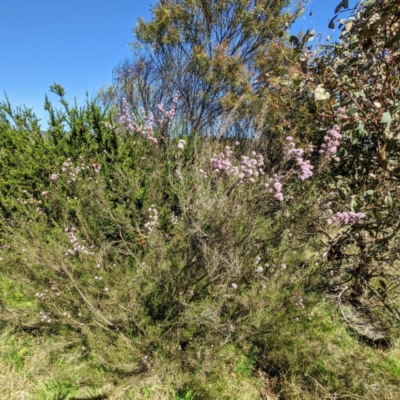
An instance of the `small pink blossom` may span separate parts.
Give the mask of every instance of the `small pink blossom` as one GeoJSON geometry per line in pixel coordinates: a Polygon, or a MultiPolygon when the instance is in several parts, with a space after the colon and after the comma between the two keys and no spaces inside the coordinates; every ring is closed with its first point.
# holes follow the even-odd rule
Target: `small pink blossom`
{"type": "Polygon", "coordinates": [[[282,188],[282,184],[279,182],[275,182],[273,186],[274,186],[275,190],[278,192],[280,192],[282,188]]]}
{"type": "Polygon", "coordinates": [[[284,199],[284,198],[282,193],[277,193],[274,195],[274,199],[275,198],[280,201],[283,201],[284,199]]]}
{"type": "Polygon", "coordinates": [[[202,169],[200,169],[199,172],[201,178],[206,179],[207,177],[207,176],[206,172],[202,169]]]}

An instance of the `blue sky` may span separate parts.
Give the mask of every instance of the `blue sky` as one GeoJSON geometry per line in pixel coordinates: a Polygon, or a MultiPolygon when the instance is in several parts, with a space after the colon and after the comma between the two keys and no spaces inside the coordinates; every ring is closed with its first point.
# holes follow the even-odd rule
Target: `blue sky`
{"type": "MultiPolygon", "coordinates": [[[[7,93],[13,107],[24,104],[33,109],[41,120],[42,127],[46,127],[47,115],[43,108],[44,94],[48,92],[49,86],[55,82],[61,84],[67,92],[67,100],[72,101],[76,96],[79,105],[83,105],[86,91],[93,96],[101,86],[111,83],[113,67],[129,55],[129,45],[134,39],[132,31],[138,18],[142,17],[147,20],[151,17],[150,8],[155,0],[112,0],[2,0],[0,15],[0,100],[4,100],[3,91],[7,93]]],[[[327,34],[331,34],[327,25],[339,0],[312,0],[304,17],[295,24],[291,32],[296,33],[301,29],[315,28],[315,30],[327,34]],[[311,8],[314,16],[308,16],[311,8]]],[[[354,7],[356,0],[350,0],[350,5],[354,7]]],[[[49,98],[55,100],[53,96],[49,98]]]]}

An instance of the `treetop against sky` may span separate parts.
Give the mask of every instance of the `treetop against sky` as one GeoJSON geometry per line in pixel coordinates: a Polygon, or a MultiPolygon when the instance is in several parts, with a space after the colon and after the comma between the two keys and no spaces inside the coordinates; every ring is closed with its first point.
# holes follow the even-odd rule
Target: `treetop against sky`
{"type": "MultiPolygon", "coordinates": [[[[46,0],[35,2],[28,0],[22,0],[18,2],[4,2],[0,16],[0,90],[7,93],[13,106],[24,105],[32,107],[44,126],[48,114],[43,110],[44,96],[50,85],[55,82],[61,84],[67,92],[67,100],[72,101],[75,96],[79,104],[83,104],[87,91],[91,97],[103,85],[108,85],[111,81],[113,67],[130,55],[130,44],[134,39],[132,32],[139,17],[149,20],[151,16],[150,8],[154,1],[136,1],[118,0],[111,2],[104,0],[92,0],[61,2],[46,0]]],[[[290,31],[295,34],[302,30],[313,29],[325,35],[333,34],[327,25],[339,0],[312,0],[307,7],[303,17],[296,22],[290,31]]],[[[350,0],[350,6],[355,6],[355,0],[350,0]]]]}

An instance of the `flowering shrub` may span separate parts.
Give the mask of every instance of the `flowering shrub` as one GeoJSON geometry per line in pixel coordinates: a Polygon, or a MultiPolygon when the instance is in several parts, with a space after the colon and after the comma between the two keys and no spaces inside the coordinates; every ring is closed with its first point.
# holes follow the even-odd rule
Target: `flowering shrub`
{"type": "MultiPolygon", "coordinates": [[[[23,300],[17,307],[9,307],[7,295],[1,295],[2,322],[45,336],[65,332],[84,344],[73,350],[80,358],[127,376],[144,372],[158,374],[164,379],[174,367],[188,379],[195,375],[212,379],[209,367],[216,360],[227,360],[227,346],[233,348],[232,366],[238,353],[257,355],[257,368],[265,364],[279,375],[302,382],[293,398],[311,392],[319,397],[348,396],[347,375],[351,373],[360,397],[368,390],[355,378],[368,376],[375,386],[376,370],[365,363],[360,370],[343,370],[335,347],[321,355],[319,337],[335,322],[339,335],[346,335],[339,317],[330,310],[322,312],[326,299],[321,290],[338,284],[341,297],[343,281],[358,295],[377,292],[386,309],[396,316],[396,303],[387,301],[396,297],[398,278],[394,263],[398,246],[398,185],[394,182],[397,172],[390,135],[397,122],[383,112],[378,122],[385,125],[375,145],[375,134],[356,136],[363,128],[352,104],[336,104],[336,96],[327,96],[328,87],[315,86],[312,98],[321,116],[321,129],[306,136],[285,133],[275,139],[280,143],[278,156],[252,138],[227,138],[223,145],[212,137],[182,137],[178,127],[171,133],[178,99],[176,95],[168,111],[160,103],[154,113],[142,110],[132,114],[125,100],[121,116],[104,115],[93,105],[77,120],[67,106],[63,120],[47,105],[52,123],[47,135],[38,135],[35,129],[23,132],[0,119],[1,143],[7,149],[21,142],[20,148],[2,152],[0,259],[2,294],[10,281],[17,286],[23,300]],[[60,128],[65,118],[72,125],[67,133],[60,128]],[[378,154],[370,157],[373,146],[378,147],[378,154]],[[344,253],[352,246],[360,251],[344,253]],[[344,385],[340,395],[337,381],[344,385]],[[330,358],[329,372],[324,364],[330,358]]],[[[204,399],[220,396],[203,383],[204,399]]],[[[346,337],[344,349],[353,338],[346,337]]],[[[349,351],[344,358],[355,358],[349,351]]]]}
{"type": "MultiPolygon", "coordinates": [[[[398,270],[396,263],[398,259],[397,248],[398,213],[399,171],[399,113],[398,100],[394,94],[399,91],[399,38],[396,33],[399,27],[399,6],[395,0],[359,1],[348,20],[340,19],[341,41],[320,47],[314,55],[305,44],[298,42],[298,50],[303,62],[298,71],[301,82],[297,87],[298,96],[303,98],[314,94],[314,118],[321,130],[334,125],[323,138],[319,152],[338,163],[319,185],[327,192],[336,192],[335,204],[339,209],[328,218],[328,224],[351,225],[351,229],[342,231],[337,237],[330,239],[330,253],[341,254],[335,262],[337,271],[344,264],[338,277],[337,285],[349,279],[345,271],[352,270],[355,277],[352,287],[354,297],[366,298],[368,293],[374,293],[396,320],[400,322],[400,315],[390,305],[399,294],[394,288],[400,279],[400,274],[391,272],[398,270]],[[373,276],[380,276],[376,281],[373,276]]],[[[334,17],[329,26],[334,29],[336,19],[350,5],[343,0],[336,9],[334,17]]]]}
{"type": "Polygon", "coordinates": [[[255,183],[256,179],[260,176],[264,175],[264,172],[262,168],[264,164],[264,160],[262,155],[257,155],[257,153],[253,151],[252,153],[252,157],[246,156],[242,156],[242,159],[240,165],[234,166],[231,159],[233,152],[229,146],[225,146],[225,151],[220,153],[212,158],[211,157],[211,162],[216,173],[224,171],[227,175],[231,175],[241,181],[248,181],[251,183],[255,183]]]}
{"type": "Polygon", "coordinates": [[[71,255],[75,255],[81,252],[81,253],[90,255],[94,255],[94,252],[90,252],[86,247],[85,245],[79,243],[79,241],[76,235],[76,229],[73,227],[69,227],[64,230],[67,232],[70,242],[73,246],[73,249],[69,249],[65,254],[66,256],[71,255]]]}
{"type": "Polygon", "coordinates": [[[149,221],[144,225],[146,230],[147,230],[148,234],[151,234],[153,230],[154,227],[157,226],[158,222],[158,212],[154,207],[154,205],[153,205],[148,209],[149,215],[149,221]]]}

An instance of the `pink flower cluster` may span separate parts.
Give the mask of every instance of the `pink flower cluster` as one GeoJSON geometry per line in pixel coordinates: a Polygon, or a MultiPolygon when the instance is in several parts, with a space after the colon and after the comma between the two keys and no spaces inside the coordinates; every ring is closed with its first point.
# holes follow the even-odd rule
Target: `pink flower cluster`
{"type": "Polygon", "coordinates": [[[113,125],[110,123],[106,121],[104,121],[102,122],[105,127],[111,130],[114,129],[113,125]]]}
{"type": "Polygon", "coordinates": [[[68,236],[72,245],[73,245],[73,249],[69,249],[65,254],[66,256],[71,255],[75,255],[81,252],[81,253],[90,255],[94,255],[94,253],[89,251],[83,244],[79,244],[79,241],[76,235],[76,228],[72,227],[69,227],[64,230],[68,233],[68,236]]]}
{"type": "Polygon", "coordinates": [[[252,153],[252,157],[242,156],[242,160],[240,165],[236,166],[232,164],[231,157],[233,152],[229,146],[225,146],[225,152],[222,152],[215,156],[210,160],[212,164],[215,171],[220,172],[224,171],[228,175],[232,175],[237,178],[241,181],[248,181],[255,184],[256,179],[265,174],[262,168],[264,165],[264,159],[262,155],[257,155],[257,153],[253,151],[252,153]]]}
{"type": "Polygon", "coordinates": [[[346,115],[346,111],[345,108],[341,107],[340,107],[337,109],[338,117],[342,119],[347,119],[349,118],[347,114],[346,115]]]}
{"type": "Polygon", "coordinates": [[[41,312],[40,310],[39,317],[40,315],[40,320],[41,322],[45,322],[49,323],[51,322],[51,318],[42,310],[41,312]]]}
{"type": "Polygon", "coordinates": [[[309,160],[304,160],[304,159],[300,157],[296,159],[296,160],[300,168],[300,172],[298,175],[298,177],[299,179],[304,181],[304,180],[309,178],[313,175],[313,171],[312,171],[314,167],[311,164],[309,160]]]}
{"type": "Polygon", "coordinates": [[[93,169],[96,174],[98,174],[99,173],[101,169],[101,165],[96,163],[93,163],[92,166],[93,169]]]}
{"type": "Polygon", "coordinates": [[[324,143],[321,144],[321,149],[318,153],[322,154],[326,153],[334,158],[333,159],[337,162],[341,161],[339,157],[334,157],[336,155],[337,149],[340,144],[338,140],[342,138],[342,135],[340,133],[340,127],[336,124],[332,129],[327,132],[327,134],[324,138],[324,143]]]}
{"type": "Polygon", "coordinates": [[[179,98],[179,97],[178,93],[174,96],[172,105],[170,109],[171,110],[166,111],[164,110],[163,105],[162,103],[157,106],[159,111],[163,114],[164,114],[164,118],[161,118],[157,121],[160,128],[165,128],[169,126],[171,124],[176,112],[176,108],[179,98]]]}
{"type": "Polygon", "coordinates": [[[350,224],[354,224],[365,218],[366,216],[364,213],[360,212],[357,213],[353,212],[338,212],[334,215],[331,209],[327,211],[331,214],[331,217],[326,220],[329,225],[333,224],[344,225],[350,224]]]}
{"type": "MultiPolygon", "coordinates": [[[[143,124],[139,123],[137,118],[133,113],[131,118],[130,108],[126,99],[127,98],[123,98],[122,102],[123,114],[119,114],[119,122],[125,129],[129,134],[135,131],[142,135],[151,141],[157,144],[157,138],[153,137],[154,127],[154,117],[153,113],[146,114],[146,113],[143,107],[140,109],[142,114],[143,124]],[[133,118],[133,123],[131,122],[133,118]]],[[[108,125],[104,124],[108,127],[108,125]]]]}
{"type": "Polygon", "coordinates": [[[155,208],[154,205],[150,205],[152,206],[148,209],[149,215],[149,220],[144,226],[148,233],[149,234],[151,234],[153,230],[153,229],[158,223],[158,212],[155,208]]]}
{"type": "MultiPolygon", "coordinates": [[[[134,127],[132,124],[130,114],[130,108],[126,99],[127,98],[123,98],[122,101],[123,114],[119,114],[119,121],[124,127],[128,133],[132,132],[134,131],[134,127]]],[[[104,124],[108,127],[108,125],[104,124]]]]}
{"type": "Polygon", "coordinates": [[[153,135],[154,131],[154,116],[152,112],[146,113],[143,107],[141,107],[140,111],[141,111],[143,122],[143,124],[140,124],[138,120],[134,114],[132,114],[134,130],[151,141],[155,143],[159,142],[158,141],[153,135]]]}
{"type": "Polygon", "coordinates": [[[43,213],[41,206],[43,205],[42,200],[39,200],[35,199],[33,195],[31,194],[26,190],[22,190],[23,196],[27,198],[27,200],[25,199],[17,198],[16,201],[21,204],[28,205],[28,204],[32,205],[36,205],[36,212],[40,215],[44,214],[43,213]]]}
{"type": "Polygon", "coordinates": [[[275,193],[274,196],[277,200],[282,201],[284,200],[284,197],[282,193],[282,185],[278,178],[276,174],[274,177],[269,179],[268,182],[264,186],[268,189],[270,193],[275,193]]]}
{"type": "Polygon", "coordinates": [[[207,177],[207,173],[202,169],[200,169],[199,172],[200,176],[202,179],[206,179],[207,177]]]}
{"type": "MultiPolygon", "coordinates": [[[[296,157],[296,161],[301,171],[298,174],[298,178],[303,181],[309,178],[313,175],[313,171],[314,167],[311,164],[309,160],[304,160],[304,150],[300,148],[296,148],[296,146],[291,136],[289,136],[285,139],[290,142],[289,146],[290,148],[287,153],[296,157]]],[[[313,147],[310,145],[307,149],[308,154],[312,153],[313,147]]]]}
{"type": "Polygon", "coordinates": [[[178,223],[178,218],[176,214],[172,212],[171,215],[171,221],[173,225],[177,225],[178,223]]]}
{"type": "Polygon", "coordinates": [[[81,162],[81,166],[74,166],[69,157],[67,161],[62,164],[62,172],[66,172],[68,174],[68,178],[67,183],[75,182],[77,179],[79,173],[84,170],[88,169],[89,167],[88,168],[82,160],[81,162]]]}

